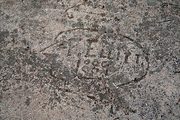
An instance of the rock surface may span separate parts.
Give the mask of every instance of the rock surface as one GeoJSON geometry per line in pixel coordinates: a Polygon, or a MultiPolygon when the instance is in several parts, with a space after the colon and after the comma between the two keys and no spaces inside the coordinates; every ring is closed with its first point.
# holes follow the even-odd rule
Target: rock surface
{"type": "Polygon", "coordinates": [[[0,120],[179,120],[180,118],[180,17],[180,0],[0,0],[0,120]]]}

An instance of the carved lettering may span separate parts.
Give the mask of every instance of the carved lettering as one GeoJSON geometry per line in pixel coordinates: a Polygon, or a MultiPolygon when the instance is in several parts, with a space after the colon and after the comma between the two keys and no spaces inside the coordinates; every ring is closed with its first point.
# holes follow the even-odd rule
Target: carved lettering
{"type": "Polygon", "coordinates": [[[99,41],[96,39],[90,39],[86,41],[88,42],[87,51],[85,57],[95,57],[96,55],[95,54],[91,54],[91,52],[93,49],[92,45],[93,43],[97,43],[99,41]]]}

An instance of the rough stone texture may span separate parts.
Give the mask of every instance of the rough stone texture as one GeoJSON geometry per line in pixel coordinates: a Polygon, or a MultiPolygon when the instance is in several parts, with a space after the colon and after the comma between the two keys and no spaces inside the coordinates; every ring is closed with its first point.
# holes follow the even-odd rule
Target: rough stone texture
{"type": "Polygon", "coordinates": [[[179,120],[180,118],[180,0],[0,0],[0,120],[179,120]]]}

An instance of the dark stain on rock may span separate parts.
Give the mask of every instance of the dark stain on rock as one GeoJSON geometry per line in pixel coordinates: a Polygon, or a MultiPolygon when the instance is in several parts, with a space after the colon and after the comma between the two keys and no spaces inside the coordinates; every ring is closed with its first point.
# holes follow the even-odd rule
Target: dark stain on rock
{"type": "Polygon", "coordinates": [[[128,102],[122,97],[118,97],[116,103],[116,111],[117,111],[121,108],[127,116],[129,113],[129,112],[132,113],[136,113],[136,110],[134,110],[130,107],[128,102]]]}
{"type": "Polygon", "coordinates": [[[0,104],[2,102],[3,96],[1,91],[0,96],[0,104]]]}
{"type": "Polygon", "coordinates": [[[96,112],[97,111],[104,108],[103,107],[103,106],[99,104],[97,104],[93,109],[92,107],[92,111],[96,112]]]}
{"type": "Polygon", "coordinates": [[[29,106],[31,102],[31,98],[29,97],[27,97],[25,103],[28,107],[29,106]]]}
{"type": "Polygon", "coordinates": [[[129,0],[129,6],[132,7],[136,7],[137,5],[137,1],[135,0],[129,0]]]}
{"type": "Polygon", "coordinates": [[[112,104],[109,111],[111,115],[115,114],[113,109],[113,105],[112,104]]]}
{"type": "Polygon", "coordinates": [[[39,1],[37,0],[32,0],[31,3],[34,8],[41,8],[42,7],[39,1]]]}
{"type": "Polygon", "coordinates": [[[0,43],[6,40],[4,39],[7,38],[9,35],[9,31],[5,30],[7,31],[1,31],[0,34],[0,43]]]}

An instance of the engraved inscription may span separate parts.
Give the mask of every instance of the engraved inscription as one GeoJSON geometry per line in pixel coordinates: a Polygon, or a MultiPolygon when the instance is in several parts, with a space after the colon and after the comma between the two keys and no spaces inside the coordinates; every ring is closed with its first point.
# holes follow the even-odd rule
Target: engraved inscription
{"type": "Polygon", "coordinates": [[[55,51],[61,55],[62,54],[63,59],[62,59],[64,64],[70,68],[75,70],[77,75],[79,78],[89,79],[108,78],[110,82],[111,81],[116,85],[124,84],[129,82],[133,80],[137,80],[142,78],[142,77],[146,75],[147,70],[148,66],[148,62],[146,58],[145,54],[142,49],[137,46],[132,40],[128,38],[122,36],[120,37],[115,33],[98,35],[100,34],[96,31],[85,30],[77,29],[79,30],[74,30],[65,32],[61,35],[58,36],[57,39],[59,42],[60,40],[59,45],[63,45],[64,42],[68,46],[64,47],[61,46],[61,47],[55,51]],[[119,75],[124,77],[121,77],[123,78],[117,77],[119,75]],[[63,37],[64,34],[67,37],[63,37]]]}

